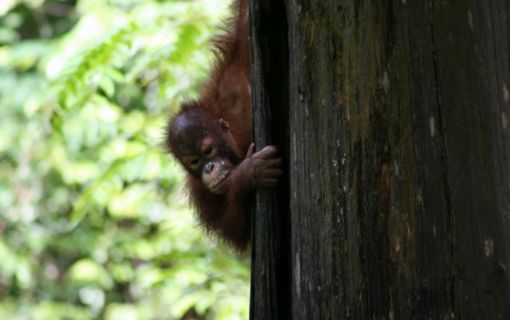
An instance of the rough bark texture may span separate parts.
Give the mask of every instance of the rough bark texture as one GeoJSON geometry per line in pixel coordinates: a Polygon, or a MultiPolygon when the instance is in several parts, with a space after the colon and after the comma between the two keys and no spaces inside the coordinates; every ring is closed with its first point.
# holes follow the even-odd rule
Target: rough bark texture
{"type": "MultiPolygon", "coordinates": [[[[253,73],[257,75],[253,79],[252,84],[254,137],[255,143],[258,149],[270,144],[277,145],[285,163],[289,163],[288,134],[288,70],[287,25],[285,7],[282,1],[260,0],[262,1],[251,1],[251,28],[253,73]]],[[[251,319],[290,319],[290,297],[289,293],[290,283],[290,259],[288,255],[290,250],[288,203],[288,177],[284,177],[276,189],[259,191],[256,196],[252,227],[252,266],[251,319]]],[[[283,170],[289,171],[286,165],[283,170]]]]}
{"type": "MultiPolygon", "coordinates": [[[[271,295],[252,300],[253,319],[276,319],[278,313],[298,319],[507,319],[510,313],[510,2],[505,0],[406,1],[286,0],[286,22],[269,29],[260,28],[254,40],[255,64],[272,62],[274,49],[260,42],[275,33],[288,35],[288,79],[282,92],[288,92],[288,119],[278,118],[279,125],[288,127],[288,135],[278,136],[280,149],[288,148],[288,202],[276,211],[255,212],[256,222],[286,218],[255,230],[256,239],[265,238],[266,242],[256,242],[254,250],[261,259],[254,259],[253,271],[260,270],[260,262],[275,276],[263,283],[254,274],[253,289],[257,293],[261,285],[278,290],[277,297],[289,296],[265,317],[257,317],[257,311],[274,302],[271,295]],[[285,272],[269,264],[283,258],[292,261],[285,272]],[[276,237],[279,252],[269,251],[276,237]],[[290,230],[283,226],[288,219],[290,230]],[[289,245],[280,239],[290,239],[289,245]]],[[[255,84],[266,81],[258,95],[268,97],[270,79],[279,78],[281,69],[254,70],[255,84]]],[[[269,115],[284,107],[264,99],[269,115]]],[[[271,20],[263,10],[253,10],[254,19],[271,20]]],[[[283,1],[253,1],[271,7],[283,1]]],[[[265,205],[281,199],[279,195],[272,202],[258,198],[265,205]]]]}

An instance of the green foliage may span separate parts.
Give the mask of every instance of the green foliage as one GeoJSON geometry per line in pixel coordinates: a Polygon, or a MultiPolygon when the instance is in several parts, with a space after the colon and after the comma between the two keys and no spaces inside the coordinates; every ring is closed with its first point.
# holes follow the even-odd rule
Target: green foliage
{"type": "Polygon", "coordinates": [[[211,60],[208,43],[213,31],[227,13],[227,3],[220,0],[180,1],[132,0],[1,0],[0,5],[0,319],[247,319],[249,271],[245,262],[240,262],[226,247],[219,248],[196,227],[182,187],[184,174],[163,149],[161,143],[166,118],[184,98],[195,96],[211,60]]]}

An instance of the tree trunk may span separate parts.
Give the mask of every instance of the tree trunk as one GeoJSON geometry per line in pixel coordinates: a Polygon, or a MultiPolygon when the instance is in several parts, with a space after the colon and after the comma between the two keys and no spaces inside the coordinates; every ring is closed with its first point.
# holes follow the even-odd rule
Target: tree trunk
{"type": "Polygon", "coordinates": [[[510,2],[506,0],[407,1],[289,0],[252,0],[252,30],[254,72],[255,132],[259,145],[275,141],[286,158],[288,176],[277,191],[265,191],[259,195],[255,216],[252,306],[252,319],[425,319],[506,319],[510,313],[510,2]],[[261,107],[268,111],[265,118],[257,115],[261,107]],[[271,16],[283,2],[287,8],[271,16]],[[271,313],[259,313],[272,305],[271,313]]]}
{"type": "MultiPolygon", "coordinates": [[[[289,162],[288,134],[289,130],[288,113],[289,108],[288,97],[288,56],[286,11],[282,1],[251,1],[250,6],[251,11],[252,57],[252,93],[254,140],[258,149],[270,144],[276,144],[285,163],[289,162]]],[[[280,181],[278,188],[271,190],[264,190],[257,192],[252,227],[252,277],[251,306],[251,319],[290,319],[290,263],[290,236],[289,238],[290,222],[288,213],[289,193],[288,176],[280,181]]],[[[288,172],[288,167],[283,168],[288,172]]]]}

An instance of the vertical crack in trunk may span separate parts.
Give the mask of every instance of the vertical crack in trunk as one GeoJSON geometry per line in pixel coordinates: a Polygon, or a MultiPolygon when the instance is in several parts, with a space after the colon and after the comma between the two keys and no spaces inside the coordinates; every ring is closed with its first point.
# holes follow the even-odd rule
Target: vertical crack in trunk
{"type": "Polygon", "coordinates": [[[438,131],[441,142],[440,149],[441,166],[442,170],[441,174],[443,179],[443,192],[445,199],[447,214],[447,223],[448,237],[450,256],[450,277],[452,280],[450,286],[450,293],[452,306],[455,308],[456,265],[455,258],[455,219],[451,203],[451,189],[448,175],[449,171],[448,164],[448,146],[444,105],[442,95],[440,81],[440,71],[439,58],[437,53],[433,22],[431,20],[430,25],[433,70],[436,93],[438,122],[438,131]]]}

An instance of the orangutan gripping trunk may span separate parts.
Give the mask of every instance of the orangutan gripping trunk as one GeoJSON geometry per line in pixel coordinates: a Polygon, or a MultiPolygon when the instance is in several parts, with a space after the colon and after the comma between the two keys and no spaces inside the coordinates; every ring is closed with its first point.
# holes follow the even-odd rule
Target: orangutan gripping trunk
{"type": "Polygon", "coordinates": [[[188,184],[191,200],[196,207],[201,223],[209,230],[217,234],[239,251],[244,251],[248,246],[250,239],[250,206],[255,188],[275,186],[282,174],[281,161],[274,146],[268,146],[257,152],[251,140],[251,132],[250,55],[250,45],[248,37],[248,15],[247,0],[237,0],[232,4],[236,15],[229,22],[226,34],[215,39],[214,44],[217,56],[217,60],[203,89],[200,98],[182,105],[179,113],[168,121],[166,135],[166,145],[168,149],[188,171],[188,184]]]}

